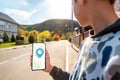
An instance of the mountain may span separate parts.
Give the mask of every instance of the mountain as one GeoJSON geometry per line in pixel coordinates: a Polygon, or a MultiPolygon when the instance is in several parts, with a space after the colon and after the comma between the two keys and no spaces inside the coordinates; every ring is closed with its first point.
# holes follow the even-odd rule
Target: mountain
{"type": "Polygon", "coordinates": [[[22,25],[22,29],[23,28],[29,31],[33,30],[37,30],[37,31],[41,32],[45,30],[49,30],[50,32],[54,32],[52,31],[59,33],[68,33],[66,32],[70,31],[68,32],[73,31],[73,28],[74,27],[79,27],[79,25],[77,21],[73,21],[68,19],[49,19],[51,20],[44,21],[44,22],[32,25],[22,25]],[[73,27],[71,26],[73,25],[73,27]]]}

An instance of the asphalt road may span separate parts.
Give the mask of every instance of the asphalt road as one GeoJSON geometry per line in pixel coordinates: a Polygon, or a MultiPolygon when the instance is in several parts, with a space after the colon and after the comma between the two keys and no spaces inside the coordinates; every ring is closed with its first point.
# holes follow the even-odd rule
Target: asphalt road
{"type": "MultiPolygon", "coordinates": [[[[4,49],[0,49],[0,80],[53,80],[51,76],[49,74],[42,71],[31,71],[31,68],[29,64],[30,64],[29,58],[32,52],[32,45],[26,45],[28,46],[23,46],[10,48],[4,49]]],[[[51,63],[54,65],[59,67],[69,72],[71,71],[73,64],[75,60],[75,58],[77,55],[77,53],[71,48],[71,44],[67,41],[63,40],[64,41],[58,41],[48,42],[46,43],[46,47],[49,53],[51,59],[51,63]]]]}

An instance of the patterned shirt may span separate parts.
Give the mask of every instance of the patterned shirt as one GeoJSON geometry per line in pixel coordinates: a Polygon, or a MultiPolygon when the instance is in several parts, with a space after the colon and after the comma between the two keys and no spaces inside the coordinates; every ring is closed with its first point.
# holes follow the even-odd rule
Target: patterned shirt
{"type": "Polygon", "coordinates": [[[73,69],[72,73],[70,75],[69,80],[120,80],[120,20],[119,18],[114,24],[107,28],[102,31],[95,36],[87,37],[81,45],[79,54],[75,63],[73,69]]]}

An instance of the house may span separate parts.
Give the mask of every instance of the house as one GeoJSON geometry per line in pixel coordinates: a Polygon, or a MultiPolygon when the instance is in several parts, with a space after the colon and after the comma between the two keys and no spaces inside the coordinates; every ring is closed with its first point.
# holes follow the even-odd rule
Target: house
{"type": "Polygon", "coordinates": [[[19,24],[10,17],[7,15],[1,12],[0,13],[0,39],[2,42],[3,33],[6,32],[9,37],[9,39],[11,39],[11,35],[14,34],[15,37],[18,33],[18,28],[19,24]]]}

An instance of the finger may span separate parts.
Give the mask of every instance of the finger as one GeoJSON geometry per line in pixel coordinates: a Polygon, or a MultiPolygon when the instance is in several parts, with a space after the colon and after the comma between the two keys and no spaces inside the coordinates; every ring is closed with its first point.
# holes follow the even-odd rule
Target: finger
{"type": "Polygon", "coordinates": [[[48,51],[46,49],[46,58],[49,59],[50,59],[48,51]]]}
{"type": "Polygon", "coordinates": [[[32,66],[32,55],[30,55],[30,66],[32,66]]]}

